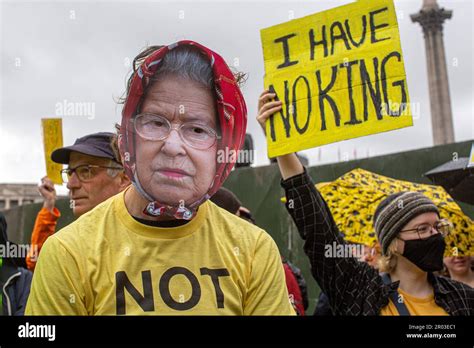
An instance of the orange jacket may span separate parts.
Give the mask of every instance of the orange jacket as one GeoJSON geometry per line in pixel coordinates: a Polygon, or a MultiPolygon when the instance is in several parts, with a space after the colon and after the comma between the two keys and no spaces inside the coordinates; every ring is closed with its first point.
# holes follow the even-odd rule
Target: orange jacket
{"type": "Polygon", "coordinates": [[[29,270],[33,272],[36,265],[36,262],[42,247],[47,238],[52,235],[55,231],[58,218],[61,216],[60,211],[55,207],[51,213],[47,208],[43,208],[39,212],[36,219],[33,231],[31,237],[31,247],[28,254],[26,258],[26,263],[29,270]]]}

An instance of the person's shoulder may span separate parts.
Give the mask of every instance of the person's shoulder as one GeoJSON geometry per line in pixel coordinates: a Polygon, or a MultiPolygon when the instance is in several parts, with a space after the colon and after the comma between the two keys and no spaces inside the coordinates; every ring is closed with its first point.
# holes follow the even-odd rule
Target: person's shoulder
{"type": "Polygon", "coordinates": [[[95,208],[79,217],[79,218],[68,225],[64,227],[48,239],[54,238],[63,245],[68,245],[81,243],[81,244],[89,242],[94,244],[94,238],[100,231],[101,222],[116,215],[114,211],[115,207],[115,201],[118,199],[123,199],[121,194],[113,196],[96,206],[95,208]]]}
{"type": "Polygon", "coordinates": [[[236,237],[244,236],[247,240],[248,239],[256,241],[261,238],[271,238],[266,231],[255,225],[236,215],[229,212],[210,201],[207,201],[210,219],[216,219],[215,223],[225,225],[223,226],[229,227],[221,230],[227,234],[233,235],[236,237]]]}
{"type": "Polygon", "coordinates": [[[474,299],[474,288],[473,288],[466,284],[452,279],[447,277],[441,276],[435,276],[444,291],[460,291],[465,292],[470,295],[468,296],[474,299]]]}

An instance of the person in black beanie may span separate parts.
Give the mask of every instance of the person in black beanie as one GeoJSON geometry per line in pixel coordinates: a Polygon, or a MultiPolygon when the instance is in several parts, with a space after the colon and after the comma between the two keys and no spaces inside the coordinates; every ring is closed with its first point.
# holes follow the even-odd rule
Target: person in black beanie
{"type": "MultiPolygon", "coordinates": [[[[445,246],[444,238],[452,228],[448,221],[440,219],[438,209],[432,201],[420,193],[414,192],[400,192],[385,198],[378,207],[374,215],[375,232],[382,247],[382,256],[380,260],[379,271],[362,262],[358,262],[354,256],[334,257],[326,255],[327,246],[346,244],[345,243],[326,203],[302,164],[294,153],[276,157],[283,180],[281,184],[285,190],[287,201],[286,206],[298,229],[301,236],[305,241],[304,250],[309,259],[313,276],[328,298],[332,312],[336,315],[474,315],[474,289],[457,281],[435,275],[434,272],[442,269],[445,246]]],[[[274,95],[266,91],[259,98],[259,114],[256,118],[264,130],[266,120],[281,108],[281,103],[273,101],[274,95]]]]}
{"type": "Polygon", "coordinates": [[[358,262],[354,257],[330,258],[325,256],[325,245],[345,244],[327,205],[304,168],[296,157],[283,157],[279,159],[281,171],[287,174],[282,182],[287,198],[287,209],[295,222],[301,235],[305,241],[304,249],[310,260],[313,275],[323,291],[327,294],[333,313],[337,315],[474,315],[474,289],[459,282],[435,275],[434,272],[442,269],[445,246],[444,238],[452,228],[449,222],[439,218],[438,208],[430,199],[417,192],[401,192],[388,197],[380,203],[374,215],[375,232],[382,247],[382,256],[379,262],[379,272],[365,263],[358,262]]]}

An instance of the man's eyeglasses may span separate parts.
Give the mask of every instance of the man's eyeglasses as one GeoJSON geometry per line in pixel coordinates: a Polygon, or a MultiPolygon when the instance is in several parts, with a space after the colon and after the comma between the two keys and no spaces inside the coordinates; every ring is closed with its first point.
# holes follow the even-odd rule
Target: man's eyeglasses
{"type": "Polygon", "coordinates": [[[99,173],[100,168],[121,170],[124,168],[117,166],[111,166],[89,165],[80,165],[74,168],[68,168],[61,170],[61,173],[64,184],[65,183],[69,182],[70,179],[75,172],[78,178],[82,182],[86,182],[91,180],[95,176],[99,173]]]}
{"type": "Polygon", "coordinates": [[[418,228],[405,230],[400,231],[400,233],[405,232],[410,232],[418,234],[419,239],[426,239],[433,235],[433,230],[439,233],[444,237],[450,234],[453,228],[452,223],[446,219],[442,219],[438,221],[433,225],[427,224],[422,224],[417,227],[418,228]]]}
{"type": "Polygon", "coordinates": [[[181,138],[185,144],[193,148],[203,150],[208,149],[213,146],[218,138],[218,135],[216,131],[208,126],[192,122],[186,123],[173,127],[167,118],[162,116],[148,113],[144,113],[136,116],[132,121],[134,124],[135,131],[144,139],[154,141],[161,141],[166,139],[169,135],[172,129],[176,129],[181,138]]]}

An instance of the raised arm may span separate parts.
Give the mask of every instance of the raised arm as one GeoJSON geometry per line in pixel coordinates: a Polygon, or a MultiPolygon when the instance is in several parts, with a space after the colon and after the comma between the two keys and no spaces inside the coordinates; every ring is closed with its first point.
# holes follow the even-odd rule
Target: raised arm
{"type": "MultiPolygon", "coordinates": [[[[361,309],[366,301],[367,289],[381,288],[381,283],[377,271],[366,264],[358,261],[349,255],[338,257],[333,253],[339,248],[347,250],[345,242],[338,228],[326,203],[303,166],[295,154],[289,154],[277,158],[278,163],[282,177],[282,186],[285,190],[287,201],[286,206],[298,229],[300,235],[305,240],[304,250],[309,259],[313,276],[321,288],[327,295],[333,311],[337,314],[344,314],[349,307],[356,305],[361,309]],[[366,287],[371,282],[375,282],[376,286],[366,287]]],[[[259,100],[259,114],[256,118],[264,130],[266,120],[281,108],[281,103],[272,101],[275,95],[264,90],[259,100]]]]}
{"type": "Polygon", "coordinates": [[[39,192],[44,199],[43,206],[37,216],[31,238],[31,247],[26,258],[26,263],[29,270],[33,272],[35,268],[38,257],[42,247],[47,238],[54,234],[56,227],[57,221],[61,215],[59,211],[55,206],[56,197],[56,193],[53,182],[47,177],[43,177],[41,180],[41,184],[38,188],[39,192]]]}

